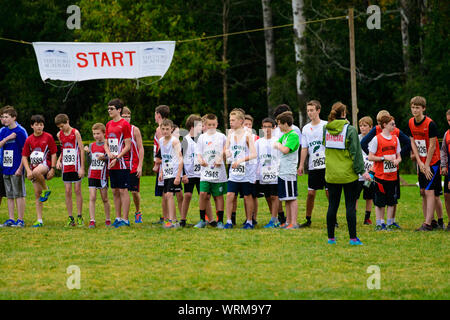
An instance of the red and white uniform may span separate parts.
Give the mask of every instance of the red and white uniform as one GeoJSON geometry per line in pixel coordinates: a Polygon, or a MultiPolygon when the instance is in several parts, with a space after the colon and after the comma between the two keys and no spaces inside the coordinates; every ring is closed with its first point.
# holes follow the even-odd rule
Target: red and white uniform
{"type": "MultiPolygon", "coordinates": [[[[106,125],[106,137],[111,154],[115,155],[119,155],[125,147],[125,139],[131,139],[131,126],[125,119],[121,119],[115,123],[113,120],[109,121],[106,125]]],[[[119,170],[130,169],[129,154],[125,154],[122,158],[116,160],[116,164],[109,170],[119,170]]],[[[108,166],[110,161],[112,161],[108,159],[108,166]]]]}
{"type": "MultiPolygon", "coordinates": [[[[376,151],[374,154],[375,156],[380,157],[388,155],[395,155],[400,152],[399,143],[398,137],[392,134],[390,139],[386,139],[381,133],[376,136],[376,151]]],[[[398,166],[393,165],[391,161],[374,161],[373,168],[375,175],[378,179],[390,181],[396,181],[398,176],[397,177],[398,166]]],[[[371,143],[372,151],[373,151],[375,143],[371,143]]]]}
{"type": "Polygon", "coordinates": [[[104,149],[104,144],[99,145],[95,142],[89,146],[91,162],[88,173],[88,178],[92,179],[107,180],[108,174],[106,161],[97,159],[100,157],[106,156],[105,147],[104,149]]]}
{"type": "Polygon", "coordinates": [[[62,161],[62,172],[65,173],[74,172],[78,172],[81,165],[81,153],[76,136],[76,129],[72,128],[72,129],[69,135],[65,135],[62,129],[59,133],[59,139],[61,143],[62,161]]]}
{"type": "Polygon", "coordinates": [[[131,141],[130,160],[130,167],[131,165],[130,174],[135,173],[137,172],[137,168],[139,164],[139,159],[140,153],[139,155],[139,150],[135,137],[134,131],[136,128],[133,124],[131,127],[131,141]]]}
{"type": "Polygon", "coordinates": [[[49,169],[51,166],[51,155],[56,154],[57,149],[53,136],[46,132],[44,132],[38,137],[33,134],[28,137],[25,142],[22,152],[22,156],[29,157],[30,159],[30,167],[32,171],[35,168],[40,164],[45,164],[49,169]]]}

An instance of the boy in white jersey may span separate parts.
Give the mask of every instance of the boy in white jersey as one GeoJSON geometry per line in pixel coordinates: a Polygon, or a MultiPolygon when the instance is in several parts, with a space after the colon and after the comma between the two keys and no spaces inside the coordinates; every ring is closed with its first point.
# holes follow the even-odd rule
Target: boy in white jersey
{"type": "Polygon", "coordinates": [[[327,197],[328,197],[328,193],[325,180],[325,149],[322,144],[323,136],[323,126],[327,124],[327,121],[320,120],[321,103],[316,100],[311,100],[306,104],[307,114],[311,122],[305,125],[302,130],[302,138],[301,147],[302,145],[300,164],[298,170],[298,175],[300,176],[304,174],[304,164],[307,157],[309,155],[308,170],[308,192],[306,204],[306,221],[298,226],[301,228],[310,227],[311,223],[311,218],[317,190],[321,190],[325,188],[327,197]]]}
{"type": "Polygon", "coordinates": [[[224,152],[226,155],[227,161],[231,164],[229,170],[229,177],[227,185],[228,190],[227,195],[227,205],[226,209],[227,215],[227,222],[224,228],[229,229],[233,228],[232,219],[233,200],[239,193],[243,194],[247,221],[242,229],[254,229],[252,218],[253,212],[252,185],[251,184],[253,175],[252,170],[257,169],[249,166],[249,161],[256,158],[256,152],[254,144],[254,140],[249,132],[243,128],[244,118],[244,114],[239,111],[232,111],[229,116],[230,126],[231,130],[229,131],[224,152]]]}
{"type": "Polygon", "coordinates": [[[182,145],[183,155],[183,163],[184,167],[182,181],[184,185],[184,195],[181,212],[180,226],[185,228],[187,214],[192,196],[193,191],[195,186],[197,188],[197,192],[200,193],[200,176],[201,166],[196,155],[195,150],[198,138],[201,133],[202,124],[201,117],[195,114],[191,114],[186,121],[185,127],[189,132],[185,137],[184,135],[182,145]]]}
{"type": "Polygon", "coordinates": [[[280,152],[273,147],[277,139],[273,137],[272,132],[275,127],[275,121],[271,118],[265,118],[262,122],[262,129],[265,135],[255,142],[255,146],[257,153],[257,177],[258,181],[257,188],[257,194],[264,193],[271,214],[271,218],[268,224],[263,227],[266,228],[272,228],[279,227],[280,223],[278,219],[278,173],[280,152]]]}
{"type": "Polygon", "coordinates": [[[129,122],[131,126],[131,139],[130,162],[130,173],[128,189],[132,194],[133,200],[135,207],[135,223],[142,223],[142,214],[140,208],[141,199],[140,192],[140,178],[142,175],[142,171],[144,159],[144,149],[142,140],[142,136],[139,128],[134,125],[131,125],[131,110],[125,106],[122,113],[122,118],[129,122]]]}
{"type": "MultiPolygon", "coordinates": [[[[362,190],[363,192],[363,198],[366,202],[364,224],[366,225],[370,225],[373,223],[370,219],[371,211],[373,203],[374,196],[375,190],[375,185],[372,183],[367,187],[364,186],[364,178],[361,176],[358,181],[359,186],[358,193],[358,199],[362,190]]],[[[359,140],[361,141],[372,129],[373,125],[373,121],[371,117],[365,116],[359,120],[359,126],[361,134],[359,134],[359,140]]],[[[367,155],[363,149],[362,151],[363,158],[365,168],[368,173],[372,170],[373,162],[368,160],[368,153],[367,155]]],[[[358,201],[357,199],[356,206],[358,208],[358,201]]]]}
{"type": "Polygon", "coordinates": [[[195,228],[204,228],[206,225],[206,217],[207,207],[209,200],[211,194],[214,198],[218,216],[217,228],[221,229],[224,227],[223,222],[224,201],[223,196],[227,191],[227,179],[226,170],[223,157],[223,152],[226,142],[226,138],[224,134],[216,131],[218,123],[217,118],[214,114],[207,114],[205,117],[205,128],[207,131],[198,138],[196,149],[198,160],[201,166],[199,207],[201,220],[196,224],[195,228]]]}
{"type": "Polygon", "coordinates": [[[155,132],[154,139],[154,164],[153,171],[157,174],[157,178],[155,184],[155,197],[162,197],[161,203],[162,207],[162,212],[163,214],[158,221],[152,223],[154,224],[163,224],[165,220],[168,220],[167,211],[167,204],[163,196],[163,185],[165,184],[158,179],[161,169],[160,145],[159,141],[162,137],[160,126],[163,120],[167,119],[170,114],[170,107],[166,105],[160,105],[155,108],[155,113],[154,118],[158,126],[155,132]]]}
{"type": "Polygon", "coordinates": [[[163,137],[160,141],[161,159],[162,159],[160,175],[159,176],[159,181],[164,181],[163,199],[167,201],[167,205],[169,220],[162,226],[165,228],[175,228],[179,226],[177,222],[176,213],[175,202],[173,197],[174,193],[181,192],[181,178],[183,167],[183,158],[181,152],[181,145],[179,140],[172,135],[172,131],[173,121],[166,119],[162,122],[160,127],[163,137]]]}
{"type": "MultiPolygon", "coordinates": [[[[257,158],[250,160],[248,165],[249,171],[252,174],[250,179],[252,191],[253,209],[252,218],[252,222],[255,227],[257,225],[258,201],[258,197],[257,188],[258,180],[256,176],[257,162],[257,158]]],[[[255,134],[253,128],[253,124],[254,120],[252,116],[248,114],[245,114],[244,123],[244,127],[251,133],[253,141],[256,142],[259,138],[259,136],[255,134]]],[[[235,201],[233,209],[237,208],[237,197],[235,197],[235,201]]]]}

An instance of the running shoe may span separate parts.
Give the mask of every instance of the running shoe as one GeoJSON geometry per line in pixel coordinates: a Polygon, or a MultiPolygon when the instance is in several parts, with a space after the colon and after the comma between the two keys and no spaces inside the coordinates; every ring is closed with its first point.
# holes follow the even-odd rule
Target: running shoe
{"type": "Polygon", "coordinates": [[[24,221],[19,219],[18,219],[15,224],[15,227],[19,227],[23,228],[25,225],[24,221]]]}
{"type": "Polygon", "coordinates": [[[336,242],[335,238],[329,238],[328,240],[328,244],[336,244],[336,242]]]}
{"type": "Polygon", "coordinates": [[[135,215],[135,223],[143,223],[142,219],[142,215],[140,211],[138,212],[136,212],[135,215]]]}
{"type": "Polygon", "coordinates": [[[387,224],[382,223],[384,224],[378,225],[375,226],[375,231],[382,231],[387,230],[386,225],[387,224]]]}
{"type": "Polygon", "coordinates": [[[395,221],[391,226],[395,229],[401,229],[401,228],[395,221]]]}
{"type": "Polygon", "coordinates": [[[130,227],[130,225],[129,221],[127,222],[124,220],[122,220],[114,227],[117,228],[124,226],[130,227]]]}
{"type": "Polygon", "coordinates": [[[96,226],[95,221],[90,221],[88,228],[95,228],[96,226]]]}
{"type": "Polygon", "coordinates": [[[252,220],[252,224],[255,228],[258,223],[257,220],[253,219],[252,220]]]}
{"type": "Polygon", "coordinates": [[[105,226],[107,227],[111,227],[112,226],[111,221],[112,220],[105,220],[105,226]]]}
{"type": "Polygon", "coordinates": [[[77,225],[80,227],[84,226],[84,221],[82,216],[77,216],[77,225]]]}
{"type": "Polygon", "coordinates": [[[284,224],[283,222],[280,226],[281,229],[285,229],[288,225],[286,222],[284,224]]]}
{"type": "Polygon", "coordinates": [[[389,231],[394,231],[398,229],[396,228],[391,224],[392,225],[387,225],[386,230],[389,231]]]}
{"type": "Polygon", "coordinates": [[[224,225],[223,222],[218,222],[216,228],[219,229],[224,229],[224,225]]]}
{"type": "Polygon", "coordinates": [[[193,227],[196,228],[205,228],[206,226],[206,221],[201,220],[193,227]]]}
{"type": "Polygon", "coordinates": [[[299,225],[299,228],[306,228],[311,226],[311,221],[305,220],[305,222],[299,225]]]}
{"type": "Polygon", "coordinates": [[[34,227],[43,227],[43,223],[38,221],[37,221],[31,226],[34,227]]]}
{"type": "Polygon", "coordinates": [[[224,229],[232,229],[233,228],[233,224],[227,223],[224,225],[224,229]]]}
{"type": "Polygon", "coordinates": [[[433,230],[432,226],[428,225],[424,223],[419,228],[414,231],[431,231],[433,230]]]}
{"type": "Polygon", "coordinates": [[[184,228],[185,226],[186,228],[186,220],[181,220],[180,223],[180,227],[184,228]]]}
{"type": "Polygon", "coordinates": [[[365,219],[364,221],[364,225],[372,225],[372,221],[369,219],[365,219]]]}
{"type": "Polygon", "coordinates": [[[211,221],[210,223],[209,221],[209,226],[213,227],[213,228],[217,227],[217,221],[211,221]]]}
{"type": "Polygon", "coordinates": [[[248,223],[246,223],[241,229],[249,230],[250,229],[254,229],[254,226],[252,224],[248,223]]]}
{"type": "Polygon", "coordinates": [[[114,227],[118,228],[117,227],[117,226],[120,222],[121,220],[117,218],[116,218],[111,226],[114,227]]]}
{"type": "Polygon", "coordinates": [[[438,228],[439,227],[438,223],[434,218],[431,223],[431,226],[433,230],[438,228]]]}
{"type": "Polygon", "coordinates": [[[288,230],[299,229],[299,225],[297,224],[295,225],[291,224],[290,224],[284,229],[288,230]]]}
{"type": "Polygon", "coordinates": [[[359,240],[361,239],[356,238],[354,239],[350,239],[349,244],[352,245],[363,245],[363,243],[359,240]]]}
{"type": "Polygon", "coordinates": [[[264,226],[264,228],[275,228],[275,222],[271,220],[270,219],[269,223],[264,226]]]}
{"type": "Polygon", "coordinates": [[[1,225],[0,226],[3,227],[13,227],[17,224],[16,223],[13,219],[9,219],[5,221],[6,222],[1,225]]]}
{"type": "Polygon", "coordinates": [[[174,228],[174,224],[173,226],[172,222],[168,221],[164,223],[162,227],[165,229],[167,229],[174,228]]]}
{"type": "Polygon", "coordinates": [[[49,189],[45,190],[44,194],[45,195],[40,197],[40,201],[43,202],[47,201],[51,193],[51,191],[52,190],[49,189]]]}
{"type": "Polygon", "coordinates": [[[67,224],[66,222],[66,227],[74,227],[76,225],[75,221],[73,217],[68,217],[67,224]]]}

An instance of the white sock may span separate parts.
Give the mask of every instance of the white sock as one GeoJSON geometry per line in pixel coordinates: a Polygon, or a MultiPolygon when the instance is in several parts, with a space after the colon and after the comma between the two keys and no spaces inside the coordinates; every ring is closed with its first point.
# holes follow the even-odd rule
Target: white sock
{"type": "Polygon", "coordinates": [[[232,220],[227,220],[227,224],[232,224],[232,220]]]}
{"type": "Polygon", "coordinates": [[[247,220],[247,223],[251,225],[252,225],[252,220],[247,220]]]}
{"type": "Polygon", "coordinates": [[[40,223],[43,223],[43,220],[41,219],[36,220],[40,223]]]}

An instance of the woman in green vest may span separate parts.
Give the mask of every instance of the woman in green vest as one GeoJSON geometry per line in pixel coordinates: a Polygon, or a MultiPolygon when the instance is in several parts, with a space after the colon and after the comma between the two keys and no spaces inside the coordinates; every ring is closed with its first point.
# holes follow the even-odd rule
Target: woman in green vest
{"type": "Polygon", "coordinates": [[[346,215],[351,245],[362,245],[356,234],[356,205],[358,185],[358,175],[363,175],[366,180],[371,180],[369,174],[365,173],[363,157],[357,131],[355,127],[351,126],[346,118],[347,108],[342,102],[336,102],[333,106],[328,118],[328,124],[324,126],[324,134],[323,143],[325,147],[325,156],[326,168],[325,179],[327,183],[329,194],[329,204],[327,215],[328,243],[335,244],[336,242],[334,234],[336,221],[336,217],[340,202],[342,189],[344,189],[345,202],[346,206],[346,215]]]}

